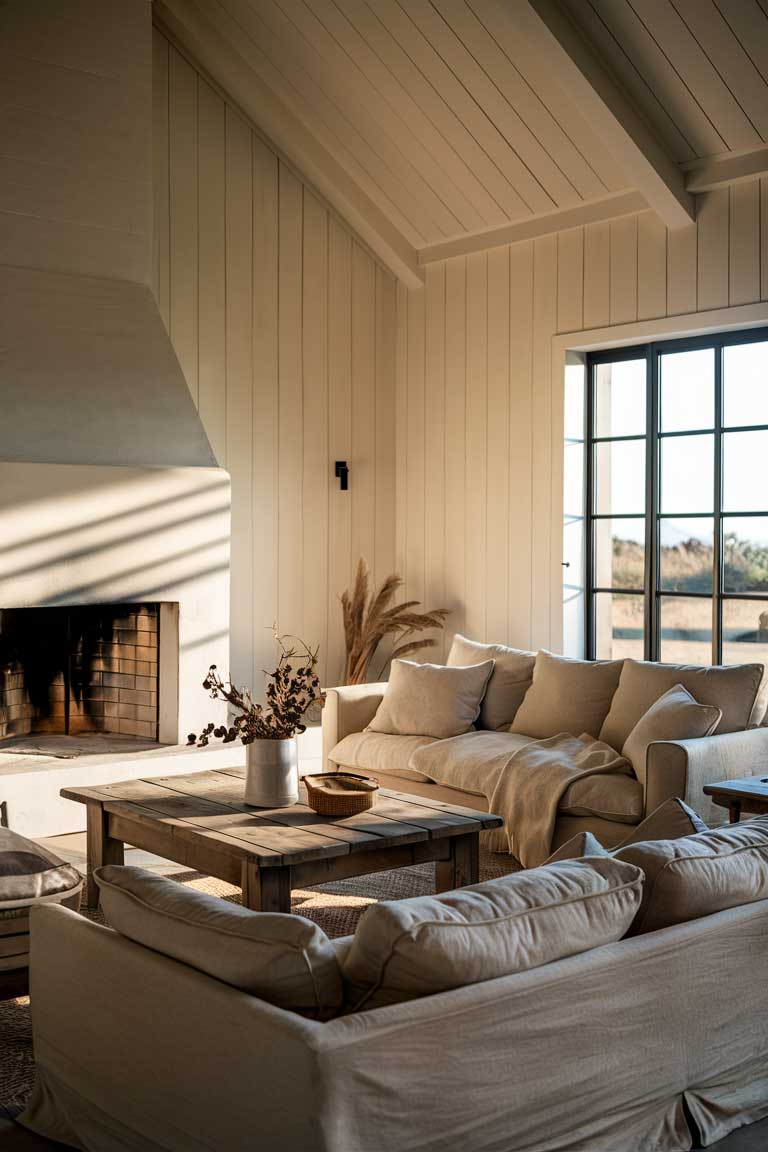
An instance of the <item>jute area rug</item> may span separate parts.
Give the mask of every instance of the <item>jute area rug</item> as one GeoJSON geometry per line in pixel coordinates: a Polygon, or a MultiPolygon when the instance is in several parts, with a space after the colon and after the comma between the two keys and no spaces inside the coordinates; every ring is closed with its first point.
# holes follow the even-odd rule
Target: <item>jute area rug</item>
{"type": "MultiPolygon", "coordinates": [[[[401,899],[435,892],[434,865],[423,865],[373,874],[296,891],[292,894],[292,910],[315,921],[331,938],[352,934],[365,909],[381,899],[401,899]]],[[[21,998],[16,1000],[0,1001],[0,1112],[18,1113],[31,1092],[35,1075],[29,999],[21,998]]],[[[190,872],[181,872],[171,877],[176,881],[235,903],[240,903],[240,890],[214,878],[190,872]]],[[[493,854],[481,849],[480,868],[481,880],[492,879],[517,870],[519,866],[512,856],[493,854]]],[[[95,922],[105,922],[99,911],[83,907],[82,914],[95,922]]]]}

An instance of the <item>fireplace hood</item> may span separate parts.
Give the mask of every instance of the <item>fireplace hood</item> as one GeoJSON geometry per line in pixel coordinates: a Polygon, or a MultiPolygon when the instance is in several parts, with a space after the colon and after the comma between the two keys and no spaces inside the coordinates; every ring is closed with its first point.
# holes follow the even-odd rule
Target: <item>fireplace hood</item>
{"type": "Polygon", "coordinates": [[[79,0],[54,0],[44,5],[9,4],[0,13],[4,69],[0,124],[4,156],[0,179],[0,461],[12,463],[119,465],[137,467],[216,466],[216,461],[152,292],[152,6],[145,0],[79,0]]]}

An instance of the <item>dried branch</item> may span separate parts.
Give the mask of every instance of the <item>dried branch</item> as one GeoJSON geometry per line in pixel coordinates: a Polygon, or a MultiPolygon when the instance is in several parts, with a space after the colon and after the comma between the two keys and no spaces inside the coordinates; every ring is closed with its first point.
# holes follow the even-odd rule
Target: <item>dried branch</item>
{"type": "Polygon", "coordinates": [[[274,633],[281,652],[276,669],[270,673],[264,672],[269,681],[266,690],[266,706],[254,702],[248,689],[240,689],[230,681],[223,681],[215,665],[211,666],[203,684],[212,699],[224,699],[235,714],[229,726],[210,723],[198,734],[192,733],[188,735],[188,744],[203,747],[210,743],[211,736],[229,743],[239,738],[246,745],[257,739],[287,739],[305,730],[304,716],[312,706],[325,701],[317,673],[318,649],[311,649],[302,641],[290,636],[274,633]],[[298,646],[287,646],[288,640],[296,640],[298,646]]]}

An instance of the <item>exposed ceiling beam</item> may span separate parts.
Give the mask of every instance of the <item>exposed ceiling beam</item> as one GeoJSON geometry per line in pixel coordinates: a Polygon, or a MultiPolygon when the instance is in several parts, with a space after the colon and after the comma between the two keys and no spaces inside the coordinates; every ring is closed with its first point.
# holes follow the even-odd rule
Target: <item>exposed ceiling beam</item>
{"type": "Polygon", "coordinates": [[[299,177],[310,182],[331,206],[359,235],[379,260],[410,287],[423,287],[424,275],[418,263],[416,250],[343,168],[266,84],[229,39],[221,33],[222,19],[213,19],[214,8],[222,18],[223,10],[208,0],[153,0],[155,18],[236,104],[286,160],[299,177]]]}
{"type": "Polygon", "coordinates": [[[687,191],[695,194],[707,192],[733,184],[768,176],[768,146],[763,146],[740,153],[728,153],[718,156],[691,162],[685,165],[687,191]]]}
{"type": "Polygon", "coordinates": [[[648,204],[640,193],[634,190],[625,190],[568,208],[556,210],[520,221],[443,241],[418,249],[418,258],[421,265],[515,243],[601,221],[605,221],[648,210],[648,204]]]}
{"type": "Polygon", "coordinates": [[[556,0],[493,0],[495,8],[512,35],[523,36],[537,57],[544,78],[553,78],[568,94],[626,174],[628,182],[640,192],[669,228],[676,229],[690,225],[696,219],[693,196],[686,189],[683,174],[618,87],[604,65],[556,0]]]}

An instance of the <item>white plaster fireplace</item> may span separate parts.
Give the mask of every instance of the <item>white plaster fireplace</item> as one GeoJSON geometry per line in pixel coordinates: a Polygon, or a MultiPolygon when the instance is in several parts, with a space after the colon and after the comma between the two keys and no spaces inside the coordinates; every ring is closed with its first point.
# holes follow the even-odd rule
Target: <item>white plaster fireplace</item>
{"type": "MultiPolygon", "coordinates": [[[[167,620],[165,644],[161,620],[157,653],[158,674],[165,687],[162,710],[158,710],[158,741],[175,746],[207,720],[225,715],[205,695],[201,684],[210,663],[229,668],[229,478],[223,470],[206,468],[132,468],[77,465],[0,463],[0,611],[37,608],[51,612],[71,606],[121,606],[121,610],[154,604],[167,620]]],[[[82,823],[80,807],[58,799],[58,789],[68,781],[84,784],[130,776],[166,774],[203,767],[202,754],[160,747],[131,754],[130,746],[118,754],[96,754],[65,760],[15,755],[0,742],[0,788],[17,829],[39,835],[70,830],[82,823]]],[[[137,675],[142,701],[149,684],[149,658],[136,673],[119,674],[114,693],[130,704],[137,697],[136,680],[128,686],[130,674],[137,675]]],[[[128,656],[150,656],[152,649],[138,644],[128,656]]],[[[128,633],[129,640],[149,637],[151,633],[128,633]]],[[[58,642],[52,624],[51,643],[58,642]]]]}

